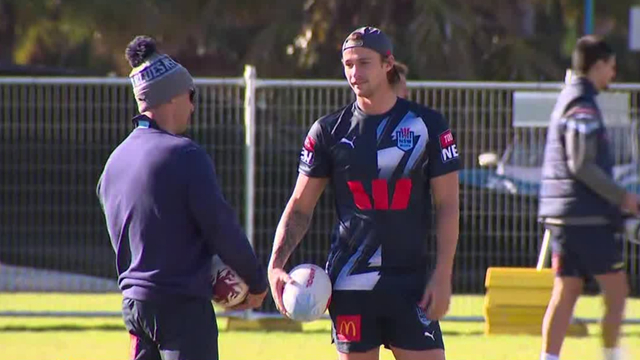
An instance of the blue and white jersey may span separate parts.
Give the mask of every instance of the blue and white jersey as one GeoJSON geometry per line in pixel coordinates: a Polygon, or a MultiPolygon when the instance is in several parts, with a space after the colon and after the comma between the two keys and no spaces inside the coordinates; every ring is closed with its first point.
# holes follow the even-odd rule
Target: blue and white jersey
{"type": "Polygon", "coordinates": [[[430,229],[431,207],[430,179],[458,170],[460,166],[457,146],[447,123],[441,114],[424,106],[399,98],[393,108],[381,115],[367,115],[354,103],[316,121],[306,137],[300,156],[299,171],[309,177],[329,178],[335,195],[338,218],[332,237],[332,244],[327,264],[327,269],[336,290],[372,290],[386,271],[426,271],[427,266],[425,252],[430,229]]]}

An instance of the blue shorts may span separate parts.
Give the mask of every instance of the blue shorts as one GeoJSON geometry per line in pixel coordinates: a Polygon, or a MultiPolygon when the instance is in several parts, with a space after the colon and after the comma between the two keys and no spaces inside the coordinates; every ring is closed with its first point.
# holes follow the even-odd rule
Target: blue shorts
{"type": "Polygon", "coordinates": [[[340,353],[365,352],[383,345],[388,348],[392,347],[417,351],[437,349],[444,349],[442,334],[438,321],[430,321],[425,315],[422,309],[417,305],[424,291],[424,281],[414,281],[420,277],[412,275],[382,277],[378,285],[371,291],[334,291],[329,309],[332,321],[332,339],[340,353]]]}
{"type": "Polygon", "coordinates": [[[217,345],[218,335],[217,323],[211,301],[204,299],[175,299],[160,302],[140,301],[123,298],[123,316],[125,325],[131,336],[130,360],[218,360],[218,349],[217,345]]]}
{"type": "Polygon", "coordinates": [[[588,278],[598,275],[617,272],[624,270],[622,237],[617,233],[613,227],[607,225],[589,226],[560,226],[545,224],[546,229],[551,232],[552,260],[552,266],[557,276],[566,277],[577,277],[588,278]]]}

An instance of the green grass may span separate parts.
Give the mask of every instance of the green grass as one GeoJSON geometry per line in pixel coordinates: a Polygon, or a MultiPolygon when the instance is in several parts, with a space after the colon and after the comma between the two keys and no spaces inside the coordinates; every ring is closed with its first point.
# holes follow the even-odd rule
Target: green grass
{"type": "MultiPolygon", "coordinates": [[[[58,293],[0,293],[0,312],[11,311],[32,311],[36,312],[43,311],[110,312],[117,312],[121,310],[122,295],[118,294],[80,294],[58,293]]],[[[484,299],[483,295],[461,295],[453,297],[449,314],[455,316],[481,316],[484,299]]],[[[578,302],[575,316],[579,317],[596,318],[600,317],[601,309],[601,298],[596,296],[584,296],[578,302]]],[[[640,318],[640,299],[630,299],[627,305],[627,314],[633,317],[640,318]]],[[[2,318],[0,318],[0,326],[2,323],[2,318]]]]}
{"type": "MultiPolygon", "coordinates": [[[[110,360],[127,358],[129,338],[119,318],[0,318],[0,358],[4,360],[86,360],[110,360]]],[[[226,319],[220,319],[220,358],[227,360],[294,360],[336,359],[335,349],[330,343],[330,323],[325,320],[304,325],[304,333],[262,332],[239,332],[225,331],[226,319]]],[[[540,336],[484,336],[482,323],[442,322],[448,360],[524,360],[537,359],[539,355],[540,336]]],[[[20,294],[0,294],[0,311],[119,311],[121,295],[20,294]]],[[[562,359],[600,359],[599,329],[597,325],[589,325],[590,336],[583,338],[568,338],[563,349],[562,359]]],[[[453,301],[450,315],[481,315],[483,296],[456,296],[453,301]]],[[[629,359],[640,359],[640,326],[630,325],[624,327],[623,344],[628,351],[629,359]]],[[[576,315],[582,317],[597,318],[601,313],[600,298],[586,297],[579,301],[576,315]]],[[[640,298],[629,301],[627,313],[629,317],[640,318],[640,298]]],[[[383,349],[381,353],[381,359],[393,359],[391,352],[383,349]]]]}
{"type": "Polygon", "coordinates": [[[121,307],[122,296],[116,293],[108,294],[80,294],[58,293],[0,293],[0,312],[9,311],[77,311],[81,312],[86,311],[120,311],[121,307]]]}

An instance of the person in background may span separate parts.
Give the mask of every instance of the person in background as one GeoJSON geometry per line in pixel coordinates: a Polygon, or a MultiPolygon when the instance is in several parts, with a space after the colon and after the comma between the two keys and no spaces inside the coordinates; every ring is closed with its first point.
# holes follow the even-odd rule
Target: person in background
{"type": "Polygon", "coordinates": [[[558,360],[562,344],[573,314],[575,304],[582,291],[585,279],[591,277],[595,278],[604,294],[605,313],[602,322],[602,337],[605,360],[619,360],[621,356],[618,344],[628,287],[622,253],[621,225],[623,212],[634,215],[638,214],[638,197],[616,184],[613,179],[613,157],[607,138],[607,131],[596,98],[599,92],[605,90],[614,79],[616,71],[616,57],[611,47],[601,38],[594,36],[586,36],[578,40],[572,56],[573,76],[568,76],[566,85],[560,94],[553,112],[548,130],[542,172],[542,183],[540,193],[539,215],[551,239],[552,253],[552,266],[556,274],[552,295],[544,318],[542,332],[543,342],[540,360],[558,360]]]}

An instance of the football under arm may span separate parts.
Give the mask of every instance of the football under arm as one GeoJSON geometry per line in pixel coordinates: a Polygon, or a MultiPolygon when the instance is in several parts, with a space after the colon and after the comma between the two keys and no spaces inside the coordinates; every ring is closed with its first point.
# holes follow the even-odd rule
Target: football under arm
{"type": "Polygon", "coordinates": [[[283,268],[295,248],[303,238],[308,229],[313,213],[315,207],[328,182],[329,178],[319,178],[309,177],[303,174],[299,174],[293,193],[286,206],[276,230],[272,252],[268,268],[283,268]]]}
{"type": "Polygon", "coordinates": [[[184,172],[187,176],[187,191],[189,211],[197,224],[208,249],[212,255],[217,254],[225,264],[236,271],[241,278],[249,285],[250,293],[255,294],[263,293],[268,287],[264,269],[259,263],[246,235],[238,222],[237,216],[225,199],[218,183],[214,165],[212,160],[202,149],[195,149],[183,153],[184,172]]]}
{"type": "Polygon", "coordinates": [[[454,171],[431,179],[430,181],[432,192],[432,196],[435,209],[436,223],[437,253],[436,272],[450,276],[452,272],[459,232],[459,187],[458,172],[454,171]]]}

